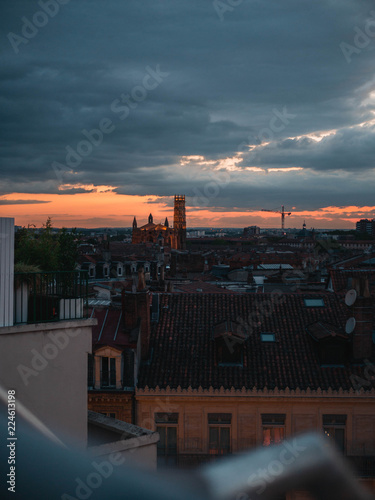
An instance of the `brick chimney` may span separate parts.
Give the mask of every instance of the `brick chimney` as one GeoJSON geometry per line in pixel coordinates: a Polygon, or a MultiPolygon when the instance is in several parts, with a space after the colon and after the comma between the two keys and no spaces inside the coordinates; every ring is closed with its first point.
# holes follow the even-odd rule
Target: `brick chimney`
{"type": "Polygon", "coordinates": [[[133,330],[137,325],[140,320],[141,359],[146,361],[149,357],[149,348],[151,328],[150,316],[151,298],[150,291],[146,288],[140,291],[132,292],[123,291],[122,298],[122,302],[125,330],[133,330]]]}
{"type": "Polygon", "coordinates": [[[145,276],[144,269],[145,268],[141,267],[138,272],[138,280],[137,291],[144,291],[146,288],[145,276]]]}
{"type": "Polygon", "coordinates": [[[357,291],[357,298],[352,309],[356,324],[353,334],[353,358],[356,360],[364,359],[371,356],[373,344],[372,338],[373,326],[373,311],[374,301],[370,294],[369,287],[369,282],[367,277],[354,278],[353,276],[352,287],[357,291]]]}

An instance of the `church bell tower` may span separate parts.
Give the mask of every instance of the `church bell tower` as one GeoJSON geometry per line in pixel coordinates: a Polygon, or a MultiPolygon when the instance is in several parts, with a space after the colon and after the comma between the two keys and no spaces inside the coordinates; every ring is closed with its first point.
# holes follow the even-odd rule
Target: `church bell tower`
{"type": "Polygon", "coordinates": [[[177,249],[184,250],[186,249],[186,226],[185,203],[185,195],[174,195],[174,222],[173,227],[175,231],[176,247],[177,249]]]}

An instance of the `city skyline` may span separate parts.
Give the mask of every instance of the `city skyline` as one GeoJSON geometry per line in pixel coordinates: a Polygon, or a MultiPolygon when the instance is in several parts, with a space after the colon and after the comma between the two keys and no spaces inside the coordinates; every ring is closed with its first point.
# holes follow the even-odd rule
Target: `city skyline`
{"type": "Polygon", "coordinates": [[[0,88],[3,97],[2,116],[2,145],[0,149],[0,216],[15,217],[16,225],[41,224],[51,216],[55,227],[130,227],[134,216],[143,221],[151,211],[158,222],[173,212],[173,194],[186,193],[187,227],[242,227],[253,225],[268,228],[280,226],[280,216],[261,209],[290,211],[284,227],[301,227],[305,219],[307,227],[354,229],[356,220],[375,217],[374,183],[375,123],[375,76],[371,65],[375,48],[375,12],[371,1],[319,1],[307,7],[296,0],[260,2],[253,0],[166,2],[160,5],[148,0],[141,3],[41,1],[37,2],[7,2],[1,23],[3,42],[0,88]]]}

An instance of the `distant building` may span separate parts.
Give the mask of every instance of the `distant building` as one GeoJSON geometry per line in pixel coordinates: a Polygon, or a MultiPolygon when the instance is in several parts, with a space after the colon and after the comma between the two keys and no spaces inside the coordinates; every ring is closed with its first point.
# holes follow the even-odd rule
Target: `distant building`
{"type": "Polygon", "coordinates": [[[366,233],[375,236],[375,219],[370,220],[368,219],[362,219],[356,222],[356,231],[362,233],[366,233]]]}
{"type": "Polygon", "coordinates": [[[148,223],[138,228],[136,219],[134,216],[132,238],[132,243],[136,244],[148,242],[157,243],[161,246],[169,246],[174,249],[181,250],[186,250],[186,226],[185,203],[185,195],[175,195],[174,200],[174,217],[173,228],[169,227],[168,219],[166,217],[164,224],[155,224],[151,212],[148,219],[148,223]]]}
{"type": "Polygon", "coordinates": [[[250,227],[245,227],[243,233],[243,235],[246,239],[246,237],[255,236],[260,234],[260,227],[256,226],[248,226],[250,227]]]}

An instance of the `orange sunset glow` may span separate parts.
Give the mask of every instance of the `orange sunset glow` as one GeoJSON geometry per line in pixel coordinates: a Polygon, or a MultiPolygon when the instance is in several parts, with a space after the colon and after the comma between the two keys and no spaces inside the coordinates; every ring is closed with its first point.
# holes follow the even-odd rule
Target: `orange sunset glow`
{"type": "MultiPolygon", "coordinates": [[[[54,227],[84,227],[91,228],[107,226],[112,227],[130,227],[135,215],[139,223],[145,222],[150,211],[156,221],[163,221],[166,216],[172,218],[173,212],[172,204],[173,196],[164,198],[155,196],[134,196],[117,194],[108,186],[84,186],[88,193],[57,195],[59,194],[37,194],[17,193],[0,197],[0,214],[4,217],[15,217],[15,225],[22,226],[34,224],[38,227],[45,223],[47,217],[51,217],[54,227]]],[[[187,227],[244,227],[250,225],[256,225],[267,228],[280,226],[280,216],[276,213],[263,212],[261,209],[245,210],[234,207],[231,211],[218,207],[214,209],[192,206],[194,198],[187,198],[187,227]]],[[[333,229],[339,227],[347,229],[353,229],[358,218],[373,218],[375,214],[375,206],[351,206],[341,207],[329,206],[310,211],[300,210],[296,207],[291,209],[292,215],[285,218],[285,227],[300,227],[305,220],[308,227],[333,229]]]]}

